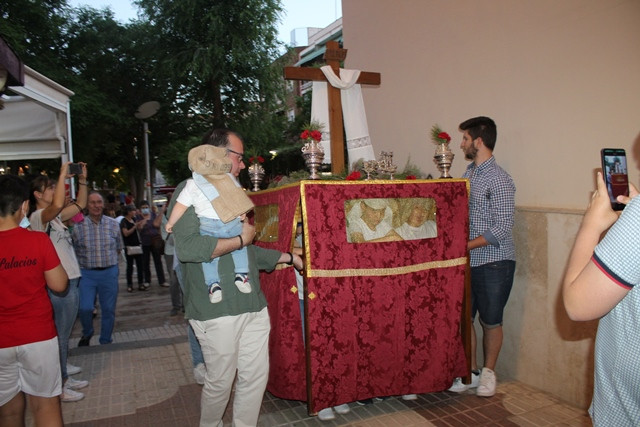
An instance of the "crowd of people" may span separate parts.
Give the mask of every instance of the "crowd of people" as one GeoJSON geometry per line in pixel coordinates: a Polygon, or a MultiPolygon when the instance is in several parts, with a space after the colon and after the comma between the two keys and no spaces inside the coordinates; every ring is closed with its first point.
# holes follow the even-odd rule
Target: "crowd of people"
{"type": "MultiPolygon", "coordinates": [[[[160,232],[160,218],[165,213],[152,211],[145,200],[137,210],[131,199],[122,209],[124,215],[114,219],[114,209],[108,207],[102,194],[89,189],[87,165],[80,162],[82,173],[70,173],[70,162],[64,162],[56,180],[42,174],[27,180],[9,174],[1,177],[0,205],[2,232],[2,293],[4,304],[0,310],[3,325],[0,341],[0,376],[11,380],[0,387],[7,392],[0,397],[0,415],[4,421],[6,416],[18,416],[25,403],[24,392],[33,407],[35,418],[39,419],[38,411],[45,411],[48,421],[58,420],[60,409],[51,410],[52,402],[75,402],[85,398],[81,390],[89,385],[88,381],[71,377],[82,372],[82,367],[72,365],[67,361],[69,341],[76,319],[80,319],[83,331],[78,346],[88,346],[94,333],[93,322],[98,305],[101,315],[99,344],[112,343],[118,289],[119,261],[124,253],[126,259],[128,291],[132,291],[133,262],[137,268],[139,290],[148,290],[151,281],[150,258],[154,259],[159,286],[168,287],[164,278],[162,260],[165,244],[160,232]],[[66,184],[72,177],[77,185],[76,199],[68,198],[66,184]],[[124,245],[140,247],[139,254],[126,254],[124,245]],[[55,359],[46,351],[53,343],[57,348],[55,359]],[[7,359],[7,348],[12,348],[14,359],[7,359]],[[23,328],[32,326],[35,332],[24,332],[23,328]],[[4,265],[9,258],[13,266],[4,265]],[[51,366],[54,361],[59,375],[51,366]],[[43,246],[42,238],[48,243],[43,246]],[[46,344],[39,338],[46,338],[46,344]]],[[[170,270],[177,292],[172,294],[172,316],[183,310],[179,285],[174,273],[170,270]]]]}
{"type": "Polygon", "coordinates": [[[139,292],[151,288],[151,259],[154,264],[158,287],[170,287],[173,316],[184,310],[190,322],[188,333],[196,382],[204,384],[203,407],[215,412],[203,414],[203,419],[215,418],[222,402],[212,406],[208,397],[221,398],[217,390],[221,382],[231,387],[236,367],[246,379],[236,386],[239,398],[249,391],[251,403],[236,410],[238,419],[246,419],[246,425],[254,425],[267,380],[269,320],[264,296],[260,290],[258,270],[274,268],[277,263],[287,263],[301,269],[303,260],[297,255],[252,247],[255,228],[246,222],[244,213],[254,207],[237,182],[238,173],[243,169],[243,144],[238,134],[225,129],[211,132],[206,147],[216,147],[216,155],[224,160],[215,180],[207,169],[196,175],[197,159],[189,159],[195,175],[178,187],[179,191],[196,180],[199,186],[192,187],[188,197],[181,193],[171,205],[187,203],[169,220],[166,204],[158,208],[143,200],[138,208],[128,196],[118,210],[111,196],[107,201],[99,191],[89,190],[87,164],[81,163],[81,171],[71,172],[69,161],[62,164],[57,180],[41,175],[28,182],[14,175],[0,175],[0,376],[0,424],[23,424],[27,402],[38,425],[62,425],[61,402],[75,402],[85,397],[79,390],[89,385],[88,381],[71,378],[83,370],[67,362],[69,340],[76,318],[80,319],[82,334],[77,346],[89,346],[94,333],[94,319],[97,305],[101,313],[98,343],[104,345],[112,343],[118,292],[119,260],[125,256],[127,292],[134,292],[134,269],[139,292]],[[240,316],[237,322],[227,325],[224,336],[205,332],[228,314],[240,316]],[[214,352],[229,346],[238,349],[235,355],[220,361],[214,352]],[[69,198],[65,188],[69,179],[78,185],[75,201],[69,198]],[[235,224],[222,232],[221,221],[235,224]],[[250,348],[239,347],[239,341],[252,343],[250,348]],[[202,207],[213,210],[201,216],[202,207]],[[217,218],[218,223],[208,224],[210,217],[217,218]],[[244,212],[235,212],[240,204],[244,212]]]}

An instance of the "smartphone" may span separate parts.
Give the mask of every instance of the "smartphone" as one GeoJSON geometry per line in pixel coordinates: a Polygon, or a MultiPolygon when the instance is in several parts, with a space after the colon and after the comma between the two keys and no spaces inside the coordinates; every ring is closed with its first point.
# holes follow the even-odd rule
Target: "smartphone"
{"type": "Polygon", "coordinates": [[[610,148],[603,148],[601,152],[602,171],[613,210],[620,210],[624,209],[625,205],[616,201],[617,196],[622,195],[628,196],[629,182],[627,172],[627,163],[626,154],[624,149],[610,148]]]}
{"type": "Polygon", "coordinates": [[[68,173],[71,175],[80,175],[83,173],[83,169],[81,164],[79,163],[70,163],[68,167],[68,173]]]}

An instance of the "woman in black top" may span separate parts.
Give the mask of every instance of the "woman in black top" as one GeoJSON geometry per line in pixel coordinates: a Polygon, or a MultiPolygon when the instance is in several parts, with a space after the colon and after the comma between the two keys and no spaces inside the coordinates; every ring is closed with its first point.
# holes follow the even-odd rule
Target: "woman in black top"
{"type": "Polygon", "coordinates": [[[131,246],[140,246],[141,244],[138,231],[141,221],[136,222],[134,219],[137,210],[134,205],[127,205],[125,208],[125,215],[120,224],[122,234],[125,247],[125,252],[127,264],[126,274],[127,284],[127,291],[132,293],[133,289],[132,273],[133,275],[133,263],[135,259],[137,273],[138,285],[138,290],[146,292],[147,288],[143,286],[143,274],[144,270],[143,263],[143,258],[142,254],[134,255],[129,255],[126,251],[126,247],[131,246]]]}

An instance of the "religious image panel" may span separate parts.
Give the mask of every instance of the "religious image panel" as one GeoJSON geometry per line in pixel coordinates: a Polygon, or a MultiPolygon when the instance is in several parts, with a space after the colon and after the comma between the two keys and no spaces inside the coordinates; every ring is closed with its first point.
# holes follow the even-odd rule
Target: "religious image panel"
{"type": "Polygon", "coordinates": [[[353,199],[345,201],[344,206],[346,222],[347,243],[382,242],[425,239],[437,237],[436,212],[436,201],[432,198],[368,198],[366,199],[353,199]]]}

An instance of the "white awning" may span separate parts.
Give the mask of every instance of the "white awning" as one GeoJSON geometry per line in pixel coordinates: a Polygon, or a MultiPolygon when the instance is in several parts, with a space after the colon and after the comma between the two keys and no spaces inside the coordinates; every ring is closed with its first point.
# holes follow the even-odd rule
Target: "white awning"
{"type": "Polygon", "coordinates": [[[0,110],[0,160],[10,160],[60,158],[64,161],[72,161],[73,157],[70,124],[69,99],[74,93],[25,65],[24,86],[9,86],[10,90],[18,95],[11,96],[3,95],[4,109],[0,110]]]}

